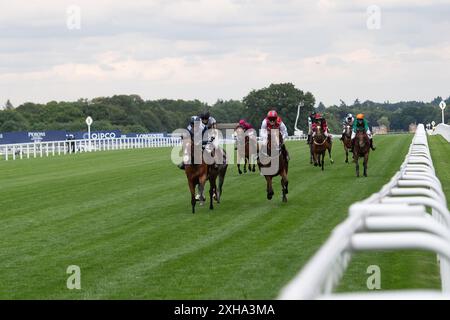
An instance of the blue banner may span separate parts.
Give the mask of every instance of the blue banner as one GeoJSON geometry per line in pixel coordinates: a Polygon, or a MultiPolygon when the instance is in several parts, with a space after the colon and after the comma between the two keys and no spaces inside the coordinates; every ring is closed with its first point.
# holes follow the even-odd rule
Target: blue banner
{"type": "Polygon", "coordinates": [[[38,142],[53,141],[58,141],[65,140],[67,132],[65,131],[31,131],[29,132],[10,132],[0,133],[0,144],[28,143],[38,142]]]}
{"type": "MultiPolygon", "coordinates": [[[[91,134],[91,139],[94,140],[104,139],[115,138],[120,138],[121,136],[121,131],[119,130],[113,130],[111,131],[92,131],[91,134]]],[[[88,139],[88,132],[75,132],[71,134],[73,134],[75,139],[88,139]]]]}

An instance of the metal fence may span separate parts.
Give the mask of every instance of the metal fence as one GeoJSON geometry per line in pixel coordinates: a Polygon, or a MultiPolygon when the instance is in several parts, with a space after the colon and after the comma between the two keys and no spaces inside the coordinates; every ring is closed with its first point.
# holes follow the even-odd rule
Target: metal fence
{"type": "Polygon", "coordinates": [[[436,177],[429,149],[424,126],[419,124],[408,153],[400,169],[382,189],[364,201],[353,204],[349,209],[349,217],[334,229],[330,237],[294,279],[282,289],[278,299],[371,299],[376,298],[391,299],[450,298],[450,215],[440,181],[436,177]],[[407,291],[367,293],[332,293],[340,281],[354,253],[375,250],[404,250],[415,249],[431,251],[436,253],[440,268],[441,285],[442,291],[407,291]]]}

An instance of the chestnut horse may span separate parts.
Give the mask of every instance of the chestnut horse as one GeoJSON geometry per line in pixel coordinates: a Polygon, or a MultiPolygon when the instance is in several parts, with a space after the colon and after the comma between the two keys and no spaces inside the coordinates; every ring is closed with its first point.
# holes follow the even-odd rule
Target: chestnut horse
{"type": "Polygon", "coordinates": [[[244,129],[238,127],[235,131],[236,141],[237,147],[236,145],[237,153],[237,163],[238,173],[242,174],[241,168],[240,168],[242,160],[244,160],[244,167],[243,172],[246,173],[247,171],[247,162],[248,164],[248,170],[254,172],[256,171],[255,166],[256,168],[256,162],[254,159],[257,153],[258,146],[257,147],[256,134],[252,128],[248,135],[244,133],[244,129]],[[255,155],[251,154],[250,150],[256,153],[255,155]],[[250,147],[253,146],[253,148],[250,147]]]}
{"type": "Polygon", "coordinates": [[[356,133],[355,139],[355,143],[353,149],[353,159],[356,165],[356,176],[358,177],[360,176],[359,165],[359,158],[362,157],[364,158],[363,167],[364,165],[364,177],[367,177],[367,166],[369,157],[370,147],[370,142],[369,138],[365,132],[360,131],[356,133]]]}
{"type": "Polygon", "coordinates": [[[346,159],[345,162],[348,163],[349,163],[348,158],[348,154],[350,149],[351,151],[352,143],[351,139],[352,131],[352,126],[351,126],[347,124],[346,123],[345,130],[342,141],[343,143],[344,150],[346,155],[346,159]]]}
{"type": "Polygon", "coordinates": [[[315,134],[311,142],[311,151],[312,157],[314,161],[314,166],[320,166],[323,171],[324,169],[324,159],[326,151],[328,150],[331,164],[334,162],[331,156],[331,152],[332,146],[329,140],[325,135],[322,130],[321,126],[317,126],[315,134]]]}
{"type": "Polygon", "coordinates": [[[272,146],[272,135],[269,129],[266,150],[260,148],[258,160],[258,166],[262,174],[265,177],[267,185],[267,199],[271,200],[274,194],[272,183],[272,178],[279,175],[281,176],[282,198],[282,202],[287,202],[288,186],[288,153],[283,143],[282,137],[279,131],[278,135],[274,135],[275,140],[272,146]],[[263,152],[267,150],[267,153],[263,152]]]}
{"type": "Polygon", "coordinates": [[[201,152],[195,152],[195,147],[200,148],[199,151],[202,151],[201,146],[195,146],[191,138],[190,140],[184,142],[184,151],[185,173],[187,177],[189,189],[191,194],[191,199],[192,213],[195,213],[195,206],[197,201],[195,192],[197,185],[199,190],[199,201],[203,203],[205,199],[203,193],[204,195],[204,187],[207,180],[208,174],[208,165],[205,163],[201,152]],[[201,158],[201,163],[195,165],[194,158],[194,152],[198,154],[201,158]]]}

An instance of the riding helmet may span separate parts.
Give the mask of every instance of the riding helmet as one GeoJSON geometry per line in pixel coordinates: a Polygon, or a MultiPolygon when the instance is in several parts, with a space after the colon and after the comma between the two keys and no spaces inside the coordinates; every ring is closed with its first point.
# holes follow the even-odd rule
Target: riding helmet
{"type": "Polygon", "coordinates": [[[361,113],[357,115],[357,119],[359,120],[363,120],[364,118],[364,114],[361,113]]]}
{"type": "Polygon", "coordinates": [[[272,110],[268,112],[267,117],[268,118],[278,118],[278,115],[276,111],[274,110],[272,110]]]}

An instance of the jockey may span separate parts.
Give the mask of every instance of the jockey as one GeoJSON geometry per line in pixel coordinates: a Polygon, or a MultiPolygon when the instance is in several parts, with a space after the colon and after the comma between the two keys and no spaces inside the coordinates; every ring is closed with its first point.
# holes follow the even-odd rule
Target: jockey
{"type": "Polygon", "coordinates": [[[343,130],[342,135],[340,139],[341,141],[342,139],[343,141],[346,130],[346,127],[349,126],[352,128],[353,128],[354,118],[352,114],[350,113],[348,113],[344,121],[343,122],[343,130]]]}
{"type": "Polygon", "coordinates": [[[319,113],[315,115],[314,123],[313,121],[312,125],[312,129],[313,133],[312,132],[312,137],[314,137],[316,133],[318,127],[320,127],[330,143],[331,143],[331,139],[332,137],[330,133],[329,132],[326,120],[325,119],[322,114],[319,113]]]}
{"type": "Polygon", "coordinates": [[[283,142],[280,148],[286,152],[287,159],[289,160],[289,155],[285,147],[284,143],[288,137],[288,133],[287,128],[275,110],[268,111],[267,117],[263,121],[261,125],[260,135],[262,139],[262,144],[267,144],[268,136],[271,129],[277,129],[280,131],[283,141],[283,142]]]}
{"type": "Polygon", "coordinates": [[[207,131],[207,136],[205,141],[208,142],[212,142],[214,146],[214,147],[218,147],[219,139],[217,139],[218,137],[217,127],[217,123],[216,119],[211,116],[209,112],[210,111],[203,111],[199,116],[205,128],[204,130],[207,131]]]}
{"type": "MultiPolygon", "coordinates": [[[[194,140],[194,134],[195,134],[194,130],[197,128],[201,131],[201,135],[202,137],[206,130],[206,126],[202,123],[201,118],[197,116],[191,116],[189,124],[186,128],[190,135],[191,140],[194,140]]],[[[181,169],[184,170],[185,166],[184,162],[182,162],[177,166],[181,169]]],[[[204,145],[208,142],[206,142],[202,140],[202,145],[204,145]]]]}
{"type": "Polygon", "coordinates": [[[312,129],[312,125],[314,121],[316,113],[314,110],[308,117],[308,135],[307,144],[309,144],[311,143],[312,129]]]}
{"type": "Polygon", "coordinates": [[[239,123],[235,129],[235,130],[239,128],[241,128],[245,131],[244,132],[248,130],[253,129],[253,126],[244,120],[242,118],[239,122],[239,123]]]}
{"type": "Polygon", "coordinates": [[[356,118],[356,121],[354,121],[353,126],[351,140],[352,138],[352,147],[351,152],[353,152],[354,143],[356,135],[357,132],[361,131],[366,132],[367,135],[370,141],[370,147],[373,151],[374,150],[376,149],[373,144],[372,134],[371,133],[368,124],[367,120],[364,119],[364,114],[358,114],[356,118]]]}
{"type": "Polygon", "coordinates": [[[204,111],[206,112],[202,112],[199,116],[200,117],[203,124],[206,128],[207,129],[216,129],[217,127],[217,123],[216,119],[211,116],[210,115],[209,111],[204,111]]]}

